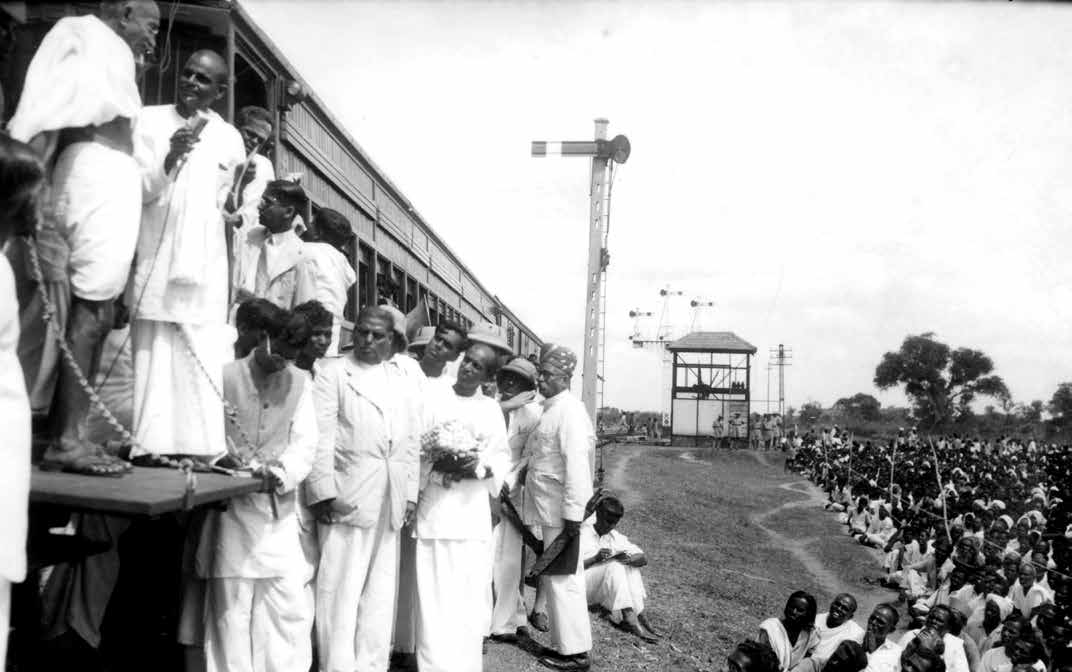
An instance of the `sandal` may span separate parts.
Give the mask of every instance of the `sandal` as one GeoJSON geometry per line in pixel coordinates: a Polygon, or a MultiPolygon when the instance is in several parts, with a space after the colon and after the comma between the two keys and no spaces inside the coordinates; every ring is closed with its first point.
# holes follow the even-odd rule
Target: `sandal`
{"type": "Polygon", "coordinates": [[[122,460],[104,455],[83,455],[69,461],[43,458],[38,467],[43,471],[58,472],[90,476],[113,477],[121,477],[130,472],[134,466],[122,460]]]}

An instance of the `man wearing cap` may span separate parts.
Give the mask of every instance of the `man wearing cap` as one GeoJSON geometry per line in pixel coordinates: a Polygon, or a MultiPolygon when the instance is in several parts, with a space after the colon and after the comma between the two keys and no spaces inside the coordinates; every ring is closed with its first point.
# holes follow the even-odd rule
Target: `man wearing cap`
{"type": "Polygon", "coordinates": [[[578,537],[586,506],[593,493],[592,485],[595,433],[590,419],[581,401],[569,393],[570,381],[577,362],[576,354],[564,347],[548,343],[542,347],[537,381],[540,393],[544,396],[544,412],[526,444],[530,459],[525,481],[524,516],[526,524],[540,526],[545,545],[549,545],[562,533],[574,538],[559,559],[541,575],[542,587],[546,594],[551,640],[555,651],[540,657],[539,662],[548,668],[560,670],[589,670],[588,652],[592,645],[591,627],[587,612],[586,588],[578,537]]]}
{"type": "MultiPolygon", "coordinates": [[[[506,419],[511,462],[506,478],[510,500],[518,511],[523,510],[522,493],[523,470],[528,461],[524,449],[528,438],[537,425],[542,412],[542,405],[535,399],[537,368],[525,358],[515,358],[500,370],[497,381],[500,392],[500,406],[506,419]]],[[[491,620],[490,637],[498,641],[515,641],[526,621],[526,611],[520,585],[523,563],[523,544],[521,532],[514,523],[503,517],[495,528],[493,537],[494,545],[493,581],[495,597],[491,620]]]]}
{"type": "Polygon", "coordinates": [[[414,337],[409,343],[408,352],[413,358],[419,362],[423,357],[426,346],[430,343],[436,332],[436,328],[431,326],[420,327],[414,337]]]}

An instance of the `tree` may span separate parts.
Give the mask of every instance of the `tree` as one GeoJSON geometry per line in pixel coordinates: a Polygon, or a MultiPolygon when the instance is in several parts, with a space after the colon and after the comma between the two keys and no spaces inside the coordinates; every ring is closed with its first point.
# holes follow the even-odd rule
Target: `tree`
{"type": "Polygon", "coordinates": [[[1048,408],[1056,423],[1061,426],[1067,426],[1072,424],[1072,382],[1065,382],[1060,384],[1051,398],[1048,408]]]}
{"type": "Polygon", "coordinates": [[[977,396],[988,396],[1002,401],[1011,397],[1002,377],[992,374],[994,367],[991,358],[979,350],[967,348],[952,349],[934,338],[934,333],[928,333],[907,336],[898,352],[886,352],[876,369],[874,384],[882,391],[902,384],[906,394],[912,402],[921,426],[930,429],[941,427],[968,411],[971,403],[977,396]]]}
{"type": "Polygon", "coordinates": [[[814,401],[804,403],[799,412],[800,421],[806,425],[815,424],[821,416],[823,410],[820,404],[814,401]]]}
{"type": "Polygon", "coordinates": [[[864,393],[857,393],[851,397],[839,399],[835,404],[835,408],[851,417],[871,421],[880,419],[881,415],[880,411],[881,407],[881,403],[874,397],[864,393]]]}

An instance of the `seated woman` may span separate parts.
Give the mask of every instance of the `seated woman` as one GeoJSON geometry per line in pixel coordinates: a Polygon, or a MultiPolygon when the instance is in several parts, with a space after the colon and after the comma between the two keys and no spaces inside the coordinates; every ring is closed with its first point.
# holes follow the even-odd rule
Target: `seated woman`
{"type": "Polygon", "coordinates": [[[804,591],[796,591],[789,596],[781,618],[770,618],[762,622],[759,627],[758,640],[770,646],[778,656],[780,672],[786,672],[795,668],[818,643],[818,638],[814,626],[817,610],[817,602],[812,595],[804,591]]]}

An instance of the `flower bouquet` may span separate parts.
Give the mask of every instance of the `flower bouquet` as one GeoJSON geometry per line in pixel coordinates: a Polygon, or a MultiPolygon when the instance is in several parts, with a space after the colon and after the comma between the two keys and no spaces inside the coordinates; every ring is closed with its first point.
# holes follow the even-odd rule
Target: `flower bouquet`
{"type": "Polygon", "coordinates": [[[432,470],[444,476],[443,483],[447,484],[451,480],[459,480],[463,478],[472,478],[475,472],[479,474],[480,454],[483,438],[474,434],[466,427],[460,423],[452,420],[437,425],[421,436],[421,458],[432,465],[432,470]]]}

